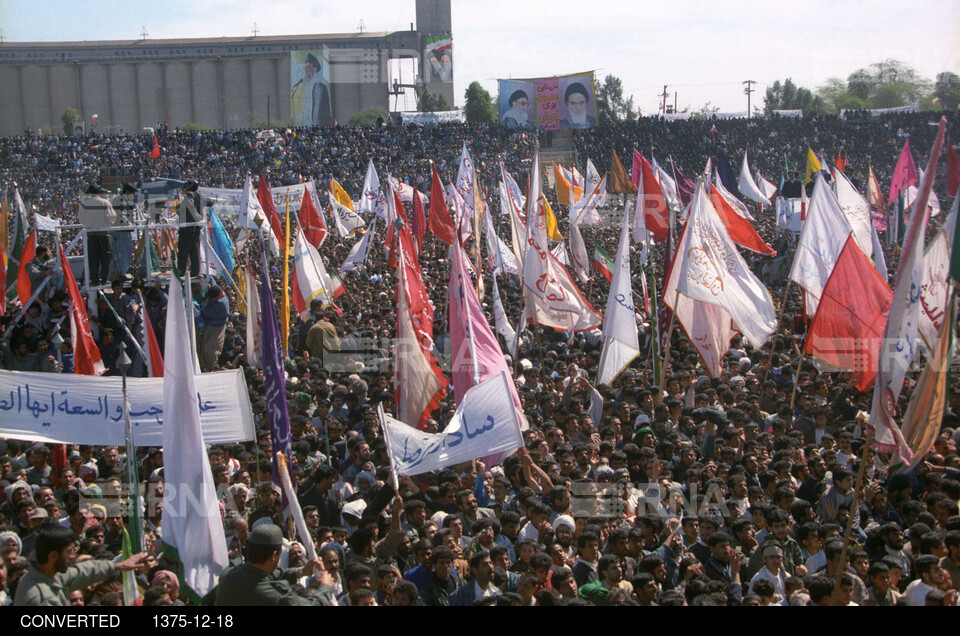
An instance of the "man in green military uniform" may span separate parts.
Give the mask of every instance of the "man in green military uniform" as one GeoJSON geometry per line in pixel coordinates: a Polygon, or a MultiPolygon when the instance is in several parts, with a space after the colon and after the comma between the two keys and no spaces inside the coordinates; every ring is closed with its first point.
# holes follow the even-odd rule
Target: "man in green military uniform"
{"type": "Polygon", "coordinates": [[[280,527],[270,524],[263,524],[252,530],[248,538],[247,557],[246,563],[228,572],[221,578],[216,596],[216,606],[324,606],[335,605],[330,575],[323,570],[322,564],[319,560],[307,562],[302,568],[278,570],[283,538],[280,527]],[[291,585],[300,579],[314,575],[309,595],[300,595],[291,585]]]}
{"type": "Polygon", "coordinates": [[[136,569],[147,559],[147,553],[141,553],[116,563],[102,560],[91,560],[75,563],[77,555],[77,535],[71,528],[53,526],[40,529],[35,551],[36,558],[18,585],[14,602],[15,606],[70,606],[67,595],[71,592],[111,579],[119,572],[136,569]]]}

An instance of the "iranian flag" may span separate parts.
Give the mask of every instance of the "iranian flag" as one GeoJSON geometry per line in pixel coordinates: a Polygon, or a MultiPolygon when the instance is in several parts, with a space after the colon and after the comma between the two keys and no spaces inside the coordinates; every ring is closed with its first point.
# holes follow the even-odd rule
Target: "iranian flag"
{"type": "Polygon", "coordinates": [[[596,246],[593,262],[593,266],[606,278],[608,282],[612,282],[612,271],[613,261],[601,247],[596,246]]]}

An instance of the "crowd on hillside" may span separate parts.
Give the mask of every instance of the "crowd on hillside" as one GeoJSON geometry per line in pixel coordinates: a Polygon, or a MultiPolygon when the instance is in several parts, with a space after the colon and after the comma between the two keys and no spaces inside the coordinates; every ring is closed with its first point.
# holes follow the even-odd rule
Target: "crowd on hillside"
{"type": "MultiPolygon", "coordinates": [[[[948,406],[935,447],[914,470],[891,470],[890,456],[863,449],[871,395],[855,389],[849,373],[831,371],[801,354],[806,326],[800,294],[783,276],[792,259],[791,236],[779,234],[770,208],[755,214],[757,230],[778,252],[777,258],[746,254],[781,310],[778,333],[757,351],[734,337],[720,378],[710,378],[682,329],[673,329],[663,391],[654,384],[650,354],[653,317],[637,312],[642,354],[609,386],[598,386],[602,408],[590,400],[603,341],[598,331],[572,334],[530,325],[521,335],[516,358],[507,353],[526,416],[525,447],[494,467],[476,460],[435,473],[403,477],[395,491],[376,407],[395,412],[390,342],[396,333],[396,272],[388,266],[380,224],[365,269],[342,276],[346,292],[333,307],[315,303],[303,319],[293,316],[285,368],[294,456],[292,473],[311,537],[294,540],[283,518],[278,490],[270,481],[271,448],[262,371],[246,363],[246,314],[227,280],[198,282],[194,295],[197,332],[215,328],[223,337],[201,359],[203,371],[241,367],[245,375],[257,429],[257,441],[208,448],[232,563],[219,588],[202,600],[180,586],[174,562],[162,552],[163,449],[140,448],[135,458],[114,447],[69,446],[64,465],[51,445],[0,439],[0,604],[120,604],[119,570],[134,569],[144,604],[425,605],[954,605],[960,588],[960,372],[953,374],[948,406]],[[136,461],[145,498],[144,555],[121,559],[126,463],[136,461]],[[323,363],[330,351],[358,351],[335,369],[323,363]],[[855,483],[865,456],[864,481],[853,507],[855,483]],[[316,545],[318,563],[306,559],[305,540],[316,545]],[[842,538],[852,517],[851,543],[842,538]]],[[[251,131],[166,132],[160,134],[161,158],[148,158],[154,140],[143,137],[16,137],[0,139],[0,184],[18,190],[27,207],[66,222],[78,221],[80,194],[109,167],[142,181],[164,176],[212,187],[241,187],[246,173],[267,173],[274,187],[314,179],[321,191],[333,177],[358,199],[367,163],[430,194],[430,159],[445,181],[453,180],[464,142],[478,168],[501,236],[510,243],[509,223],[500,215],[496,188],[500,163],[523,185],[537,138],[496,126],[455,124],[426,126],[296,128],[268,138],[251,131]]],[[[693,176],[721,149],[737,168],[746,149],[751,166],[776,184],[788,164],[802,172],[808,146],[829,159],[841,154],[860,185],[870,163],[884,188],[906,138],[921,165],[934,138],[933,116],[920,113],[847,121],[839,118],[682,121],[651,119],[575,133],[579,160],[591,159],[603,173],[613,149],[628,159],[634,147],[693,176]]],[[[1,317],[4,370],[73,372],[67,302],[60,281],[14,326],[18,305],[12,301],[1,317]]],[[[142,332],[141,301],[163,348],[167,289],[148,285],[135,261],[125,279],[113,274],[110,292],[98,300],[93,327],[108,374],[117,374],[124,349],[133,359],[132,374],[146,373],[124,334],[142,332]]],[[[436,310],[433,334],[442,365],[448,352],[447,298],[450,276],[447,246],[429,232],[420,257],[423,281],[436,310]]],[[[585,243],[616,253],[621,198],[613,195],[599,225],[583,227],[585,243]]],[[[360,236],[342,239],[332,227],[319,252],[331,272],[337,269],[360,236]]],[[[523,308],[518,277],[503,274],[498,279],[509,322],[516,326],[523,308]]],[[[593,307],[603,311],[609,284],[597,271],[581,289],[593,307]]],[[[452,391],[426,424],[429,432],[441,431],[456,411],[452,391]]],[[[657,245],[647,266],[661,287],[664,249],[657,245]]],[[[39,251],[31,282],[58,274],[39,251]]],[[[641,292],[642,250],[630,249],[635,292],[641,292]]],[[[270,260],[271,278],[278,303],[283,297],[279,259],[270,260]]],[[[899,250],[886,248],[887,265],[894,273],[899,250]]],[[[483,307],[493,323],[489,284],[483,307]]],[[[934,186],[947,203],[943,178],[934,186]]]]}

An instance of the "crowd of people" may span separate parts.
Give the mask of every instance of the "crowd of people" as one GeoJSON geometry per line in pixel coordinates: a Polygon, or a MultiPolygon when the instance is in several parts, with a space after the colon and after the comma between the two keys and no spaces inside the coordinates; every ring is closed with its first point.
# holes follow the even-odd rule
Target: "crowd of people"
{"type": "MultiPolygon", "coordinates": [[[[609,385],[593,387],[603,342],[599,332],[569,334],[531,324],[522,332],[516,357],[508,355],[527,422],[522,450],[489,467],[479,459],[425,475],[403,475],[395,490],[376,408],[395,414],[390,343],[396,332],[396,278],[379,235],[361,272],[344,275],[345,294],[332,306],[314,301],[304,318],[292,317],[285,370],[292,439],[292,474],[310,537],[292,536],[271,471],[271,447],[263,373],[246,361],[244,305],[229,280],[199,280],[194,296],[203,371],[243,368],[253,409],[257,440],[207,448],[231,562],[217,589],[201,600],[180,585],[176,562],[162,551],[163,448],[139,448],[135,458],[114,447],[67,446],[64,465],[51,445],[0,439],[0,604],[118,605],[123,600],[118,572],[133,569],[144,605],[210,604],[227,605],[955,605],[960,587],[960,373],[953,374],[948,407],[935,447],[914,470],[892,470],[890,456],[864,448],[871,394],[856,390],[849,373],[830,371],[801,354],[806,326],[800,292],[782,276],[792,259],[792,236],[779,233],[770,208],[755,214],[757,230],[779,255],[747,257],[781,309],[778,333],[758,350],[734,337],[720,378],[710,378],[682,329],[673,329],[663,389],[655,384],[650,349],[653,317],[637,312],[642,354],[609,385]],[[144,496],[144,554],[121,559],[122,534],[131,497],[125,474],[127,462],[137,463],[144,496]],[[307,558],[304,542],[312,541],[319,559],[307,558]],[[602,398],[602,409],[590,399],[595,387],[602,398]]],[[[250,131],[169,132],[160,136],[161,159],[148,158],[153,142],[143,137],[21,137],[0,139],[0,183],[18,190],[26,206],[69,224],[79,219],[80,197],[109,165],[138,178],[168,177],[212,187],[241,187],[246,173],[269,172],[272,186],[314,179],[321,190],[334,177],[357,199],[370,158],[379,170],[430,194],[430,159],[446,181],[452,180],[465,142],[479,171],[502,238],[512,240],[495,194],[501,161],[522,185],[526,180],[537,136],[490,125],[446,124],[427,127],[389,124],[367,128],[329,127],[289,130],[269,138],[250,131]]],[[[578,156],[605,170],[612,150],[627,158],[634,147],[695,176],[710,155],[722,151],[735,162],[748,150],[751,164],[775,182],[788,164],[802,169],[808,146],[826,157],[842,154],[862,185],[869,162],[885,187],[906,137],[916,153],[927,152],[935,133],[928,113],[848,120],[842,118],[727,120],[668,122],[653,118],[574,133],[578,156]]],[[[3,368],[15,371],[73,372],[67,302],[60,281],[14,325],[15,302],[3,318],[3,368]]],[[[98,298],[93,328],[108,373],[118,375],[120,358],[142,331],[141,302],[162,348],[167,298],[161,285],[147,285],[135,260],[125,278],[114,275],[108,293],[98,298]]],[[[436,310],[434,342],[448,373],[448,247],[428,232],[420,257],[423,281],[436,310]]],[[[585,242],[616,253],[621,198],[612,194],[600,225],[582,227],[585,242]]],[[[359,236],[343,239],[332,229],[319,251],[329,270],[335,271],[359,236]]],[[[521,281],[503,274],[498,281],[509,321],[516,326],[522,311],[521,281]]],[[[596,270],[581,290],[595,308],[604,308],[609,283],[596,270]]],[[[30,281],[58,275],[43,233],[30,281]]],[[[441,432],[456,412],[452,390],[426,423],[427,432],[441,432]]],[[[645,271],[663,278],[663,249],[657,246],[645,271]]],[[[269,263],[276,300],[283,302],[279,258],[269,263]]],[[[635,287],[640,294],[641,250],[630,248],[635,287]]],[[[896,246],[885,249],[891,274],[898,264],[896,246]]],[[[482,302],[492,325],[493,305],[489,292],[482,302]]],[[[934,186],[946,202],[943,178],[934,186]]]]}

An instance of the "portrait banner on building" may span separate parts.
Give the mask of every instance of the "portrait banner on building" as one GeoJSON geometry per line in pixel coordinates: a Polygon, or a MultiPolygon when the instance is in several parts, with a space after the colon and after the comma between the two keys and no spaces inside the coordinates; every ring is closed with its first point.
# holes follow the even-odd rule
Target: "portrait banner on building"
{"type": "Polygon", "coordinates": [[[452,38],[450,33],[424,35],[424,66],[429,67],[430,81],[453,82],[452,49],[452,38]]]}
{"type": "Polygon", "coordinates": [[[593,71],[571,75],[539,78],[498,80],[499,97],[498,102],[501,124],[513,128],[537,128],[545,130],[571,130],[591,128],[596,124],[596,114],[593,71]]]}
{"type": "Polygon", "coordinates": [[[290,80],[291,84],[290,113],[294,124],[298,126],[328,126],[333,124],[332,107],[330,93],[330,68],[328,47],[324,46],[320,49],[295,51],[290,52],[291,64],[290,80]]]}

